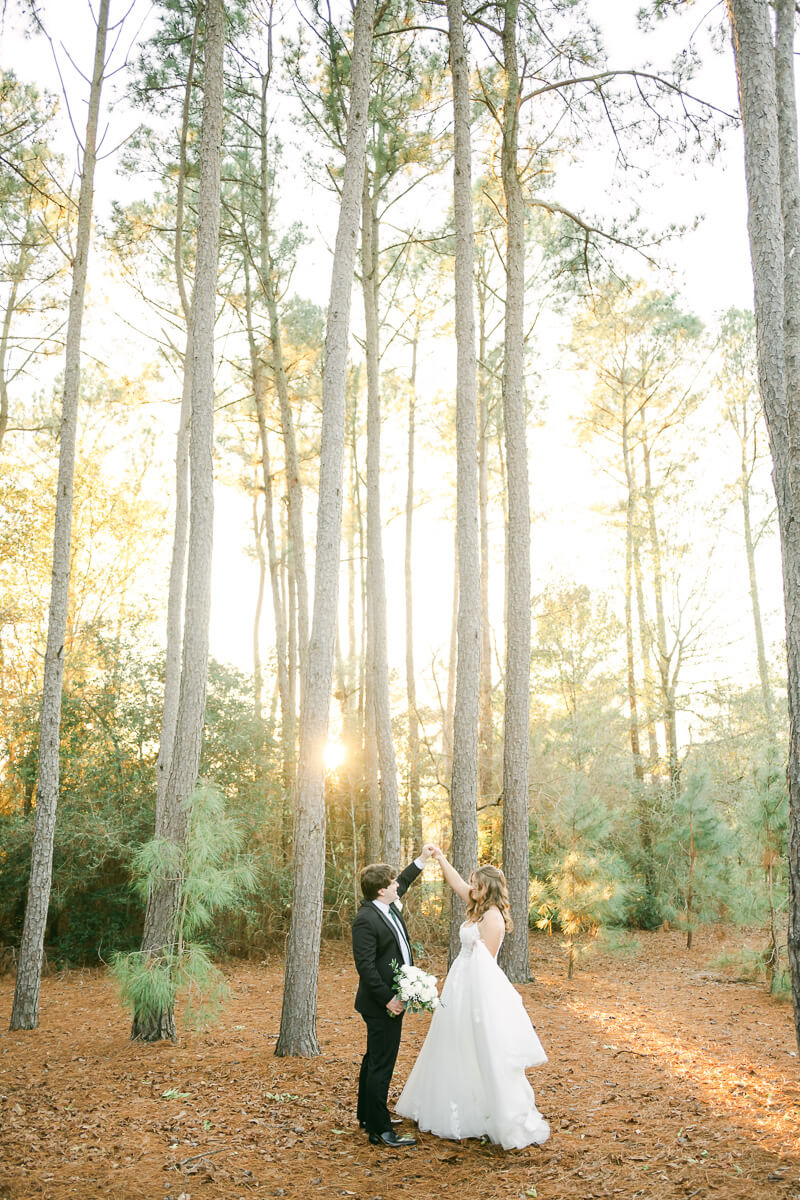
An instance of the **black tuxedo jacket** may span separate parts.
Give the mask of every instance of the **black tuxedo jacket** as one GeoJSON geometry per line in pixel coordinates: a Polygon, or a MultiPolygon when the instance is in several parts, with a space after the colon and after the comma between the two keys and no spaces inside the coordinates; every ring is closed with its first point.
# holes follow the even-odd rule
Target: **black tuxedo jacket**
{"type": "MultiPolygon", "coordinates": [[[[402,952],[392,922],[370,901],[364,900],[361,905],[352,926],[353,954],[359,977],[359,983],[354,1008],[365,1017],[388,1017],[386,1006],[395,995],[392,960],[399,964],[403,962],[402,952]]],[[[413,862],[398,875],[398,898],[402,896],[422,870],[413,862]]],[[[391,907],[405,930],[405,924],[398,908],[391,907]]]]}

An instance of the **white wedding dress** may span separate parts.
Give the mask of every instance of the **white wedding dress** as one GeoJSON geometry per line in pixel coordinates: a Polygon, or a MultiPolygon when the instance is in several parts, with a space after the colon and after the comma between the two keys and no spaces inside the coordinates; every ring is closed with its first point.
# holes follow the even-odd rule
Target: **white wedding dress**
{"type": "Polygon", "coordinates": [[[537,1110],[533,1091],[525,1075],[525,1068],[546,1063],[547,1057],[518,994],[482,940],[477,923],[463,923],[460,929],[461,949],[448,974],[426,1038],[396,1106],[397,1114],[415,1120],[421,1130],[449,1139],[487,1136],[507,1150],[547,1141],[550,1127],[537,1110]]]}

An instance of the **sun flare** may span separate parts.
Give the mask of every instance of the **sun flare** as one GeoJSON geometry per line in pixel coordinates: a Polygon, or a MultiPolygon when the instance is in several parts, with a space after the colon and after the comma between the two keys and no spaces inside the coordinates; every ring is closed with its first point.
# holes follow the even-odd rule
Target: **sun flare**
{"type": "Polygon", "coordinates": [[[323,754],[323,759],[325,768],[328,772],[336,770],[344,761],[346,752],[344,744],[337,740],[329,740],[326,744],[323,754]]]}

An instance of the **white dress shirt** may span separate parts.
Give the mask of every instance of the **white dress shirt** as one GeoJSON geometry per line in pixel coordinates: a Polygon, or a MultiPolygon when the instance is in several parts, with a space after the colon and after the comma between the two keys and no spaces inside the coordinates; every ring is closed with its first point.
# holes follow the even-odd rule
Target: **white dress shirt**
{"type": "Polygon", "coordinates": [[[399,919],[389,906],[378,900],[373,900],[374,906],[386,916],[393,929],[394,929],[404,964],[411,965],[411,958],[410,947],[403,927],[399,919]]]}

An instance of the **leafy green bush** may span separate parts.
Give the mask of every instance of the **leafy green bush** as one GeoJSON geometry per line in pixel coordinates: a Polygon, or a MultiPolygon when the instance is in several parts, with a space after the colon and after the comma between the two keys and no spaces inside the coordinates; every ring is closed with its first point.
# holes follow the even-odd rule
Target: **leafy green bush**
{"type": "Polygon", "coordinates": [[[183,880],[175,943],[156,956],[139,951],[115,955],[111,972],[118,985],[124,1005],[147,1020],[148,1014],[171,1010],[183,998],[185,1022],[192,1025],[204,1025],[214,1017],[228,993],[223,974],[211,960],[207,946],[198,940],[200,934],[210,927],[216,915],[238,909],[242,898],[254,890],[256,880],[252,865],[244,850],[244,833],[227,809],[225,799],[218,789],[206,786],[197,788],[192,797],[192,812],[186,848],[182,848],[163,838],[153,838],[140,848],[134,859],[135,887],[144,903],[151,888],[177,873],[183,880]]]}
{"type": "Polygon", "coordinates": [[[642,889],[631,893],[626,909],[626,923],[633,929],[647,931],[652,931],[661,927],[667,917],[667,911],[663,902],[659,896],[648,890],[642,889]]]}
{"type": "MultiPolygon", "coordinates": [[[[131,887],[137,853],[152,837],[154,824],[155,772],[163,683],[163,659],[159,656],[143,657],[131,646],[95,634],[90,648],[72,659],[63,697],[61,735],[61,784],[54,840],[53,881],[45,942],[50,962],[91,966],[140,945],[144,908],[131,887]]],[[[251,681],[242,672],[210,663],[207,714],[201,774],[214,777],[226,794],[228,812],[236,818],[252,854],[259,883],[259,897],[249,896],[240,909],[227,911],[208,933],[209,951],[216,955],[257,953],[286,928],[291,894],[291,873],[274,832],[284,800],[274,765],[273,746],[252,715],[251,681]]],[[[29,874],[34,814],[16,799],[0,807],[0,946],[19,946],[29,874]]],[[[38,715],[32,703],[15,712],[17,739],[30,750],[14,759],[16,773],[25,772],[24,780],[6,778],[7,796],[31,793],[37,767],[38,715]]]]}
{"type": "Polygon", "coordinates": [[[563,799],[554,824],[549,868],[544,879],[534,878],[531,884],[531,905],[536,914],[536,926],[549,932],[555,927],[562,933],[562,947],[568,954],[568,977],[572,978],[577,957],[586,953],[602,926],[620,924],[624,918],[625,903],[628,887],[624,863],[606,847],[612,823],[612,816],[595,803],[585,784],[578,780],[571,795],[563,799]]]}

